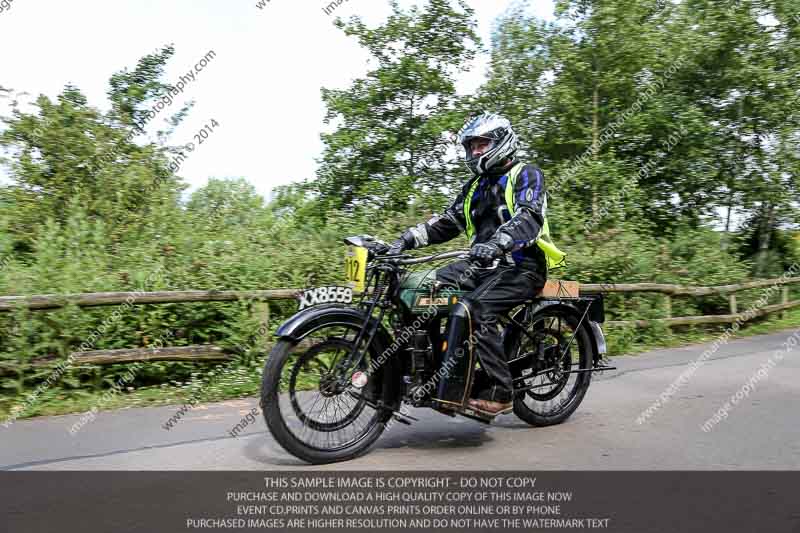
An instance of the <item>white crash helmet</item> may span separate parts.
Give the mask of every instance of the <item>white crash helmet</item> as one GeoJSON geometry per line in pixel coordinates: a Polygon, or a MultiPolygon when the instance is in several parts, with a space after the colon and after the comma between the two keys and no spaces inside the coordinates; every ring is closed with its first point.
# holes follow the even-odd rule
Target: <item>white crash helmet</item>
{"type": "Polygon", "coordinates": [[[517,138],[511,126],[510,121],[499,115],[485,112],[479,116],[469,119],[459,133],[459,140],[465,150],[465,162],[474,175],[484,174],[491,169],[508,158],[513,157],[517,150],[517,138]],[[473,138],[482,138],[490,140],[492,143],[489,150],[479,156],[471,153],[469,144],[473,138]]]}

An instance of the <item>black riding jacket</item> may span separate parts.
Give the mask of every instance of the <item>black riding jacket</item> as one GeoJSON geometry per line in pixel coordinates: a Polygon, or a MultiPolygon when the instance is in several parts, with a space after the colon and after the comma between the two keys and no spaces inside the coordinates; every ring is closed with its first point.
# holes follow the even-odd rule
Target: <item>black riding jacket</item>
{"type": "Polygon", "coordinates": [[[507,173],[513,165],[504,171],[491,173],[471,179],[465,183],[455,200],[441,215],[435,215],[426,222],[410,229],[415,238],[414,248],[446,242],[458,236],[466,227],[464,208],[465,199],[475,179],[481,180],[473,194],[470,206],[471,217],[475,230],[474,244],[487,242],[498,236],[499,232],[504,232],[514,241],[514,247],[506,257],[520,267],[536,271],[546,276],[547,271],[544,253],[535,243],[543,224],[546,206],[544,177],[542,172],[537,166],[526,164],[516,179],[514,194],[514,207],[515,215],[511,217],[505,199],[505,188],[508,178],[507,173]]]}

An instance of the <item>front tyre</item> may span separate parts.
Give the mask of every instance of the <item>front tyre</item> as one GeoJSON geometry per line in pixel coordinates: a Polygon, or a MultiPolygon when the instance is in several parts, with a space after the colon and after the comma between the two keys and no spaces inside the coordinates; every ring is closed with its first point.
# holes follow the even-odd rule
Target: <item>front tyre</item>
{"type": "Polygon", "coordinates": [[[340,364],[354,346],[346,330],[333,336],[298,342],[282,339],[276,343],[266,362],[262,381],[261,404],[267,427],[277,442],[292,455],[313,464],[324,464],[353,459],[368,450],[381,434],[392,412],[385,409],[376,409],[373,402],[367,401],[349,381],[354,372],[367,370],[366,361],[358,368],[346,369],[340,364]],[[348,384],[342,386],[343,376],[348,384]]]}

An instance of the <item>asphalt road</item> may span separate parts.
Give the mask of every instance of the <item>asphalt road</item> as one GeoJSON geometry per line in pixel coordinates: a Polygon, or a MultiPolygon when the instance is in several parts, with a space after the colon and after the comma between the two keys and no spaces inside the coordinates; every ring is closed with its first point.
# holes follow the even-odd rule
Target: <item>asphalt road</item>
{"type": "Polygon", "coordinates": [[[465,469],[536,470],[678,470],[773,470],[800,469],[800,342],[789,352],[782,346],[793,333],[800,339],[800,329],[732,341],[715,352],[693,377],[644,423],[637,423],[637,418],[710,344],[698,345],[612,359],[618,370],[595,376],[582,405],[565,424],[544,428],[532,428],[513,415],[502,415],[489,426],[460,417],[451,418],[429,410],[411,410],[411,414],[421,420],[411,426],[393,424],[367,455],[349,462],[311,468],[283,451],[271,438],[260,417],[236,438],[227,434],[257,403],[256,398],[198,406],[168,432],[162,426],[178,407],[137,408],[103,412],[73,436],[68,431],[81,415],[50,417],[19,421],[8,428],[0,427],[0,470],[254,470],[311,469],[374,470],[456,470],[465,469]],[[771,357],[778,364],[708,432],[700,428],[725,402],[731,399],[771,357]],[[774,356],[776,350],[783,350],[780,360],[774,356]]]}

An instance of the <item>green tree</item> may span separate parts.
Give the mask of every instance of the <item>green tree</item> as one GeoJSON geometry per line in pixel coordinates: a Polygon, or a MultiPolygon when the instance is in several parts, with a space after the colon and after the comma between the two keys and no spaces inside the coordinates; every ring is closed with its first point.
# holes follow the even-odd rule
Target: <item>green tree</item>
{"type": "Polygon", "coordinates": [[[797,20],[789,2],[747,0],[733,3],[699,1],[674,3],[639,0],[622,3],[605,0],[563,0],[556,3],[556,21],[549,25],[526,15],[525,3],[502,18],[493,37],[489,78],[476,99],[507,114],[519,130],[524,154],[531,154],[544,168],[557,211],[576,219],[603,220],[598,229],[611,228],[630,218],[642,217],[661,234],[683,226],[696,228],[728,212],[726,228],[753,213],[761,213],[762,245],[767,247],[771,230],[797,221],[797,106],[797,20]],[[617,209],[606,209],[610,196],[617,209]],[[616,191],[626,191],[617,202],[616,191]]]}
{"type": "Polygon", "coordinates": [[[745,256],[755,258],[753,275],[761,276],[767,273],[771,251],[782,247],[774,237],[780,228],[795,225],[800,217],[797,200],[800,196],[798,153],[800,137],[800,100],[796,85],[800,77],[800,37],[796,3],[779,1],[745,0],[727,4],[697,0],[686,4],[686,20],[696,24],[696,46],[704,51],[697,72],[685,85],[686,94],[698,102],[707,121],[715,126],[701,141],[711,155],[710,170],[717,185],[718,197],[710,200],[710,204],[726,211],[726,233],[731,230],[735,214],[745,221],[742,230],[749,244],[741,248],[745,256]]]}
{"type": "MultiPolygon", "coordinates": [[[[91,106],[77,87],[67,86],[55,101],[43,95],[35,99],[33,112],[26,112],[18,96],[11,101],[11,116],[2,118],[6,126],[0,135],[0,147],[4,147],[12,184],[0,192],[5,202],[13,202],[15,215],[6,229],[13,235],[20,249],[29,248],[36,230],[48,216],[63,224],[69,214],[69,204],[74,201],[85,207],[88,216],[103,219],[117,242],[125,231],[136,231],[143,225],[154,225],[157,215],[164,214],[168,219],[170,210],[175,208],[182,184],[168,169],[167,158],[172,149],[161,144],[134,142],[139,132],[135,123],[141,122],[147,108],[170,90],[161,80],[165,63],[174,52],[169,46],[161,51],[141,58],[133,72],[121,71],[111,77],[109,96],[112,103],[111,111],[103,113],[91,106]]],[[[173,127],[179,123],[186,111],[186,106],[169,119],[173,127]]]]}
{"type": "MultiPolygon", "coordinates": [[[[664,146],[672,133],[688,122],[691,107],[674,114],[676,105],[669,103],[670,76],[681,67],[681,51],[662,27],[671,16],[672,6],[657,10],[653,2],[639,1],[622,3],[605,0],[556,2],[556,20],[550,24],[526,15],[527,4],[521,4],[501,19],[493,36],[489,78],[479,93],[477,100],[500,110],[512,120],[520,136],[523,155],[534,158],[543,167],[556,208],[582,219],[603,220],[605,224],[612,225],[640,212],[638,171],[653,159],[663,160],[664,146]],[[605,205],[621,190],[625,192],[625,202],[614,201],[614,206],[605,205]]],[[[663,162],[649,172],[650,177],[660,172],[663,162]]]]}
{"type": "Polygon", "coordinates": [[[431,0],[422,7],[403,11],[395,1],[391,2],[393,13],[383,25],[371,30],[355,16],[347,24],[338,19],[336,23],[348,36],[354,36],[370,54],[374,65],[365,78],[357,79],[345,90],[322,89],[322,97],[327,107],[326,124],[337,124],[335,132],[321,135],[325,146],[315,186],[324,205],[334,208],[348,208],[367,205],[392,210],[402,210],[417,197],[436,206],[442,201],[443,188],[456,182],[453,178],[454,163],[447,151],[453,146],[451,133],[463,124],[464,114],[459,108],[454,82],[455,75],[466,70],[479,44],[472,11],[464,1],[431,0]]]}
{"type": "Polygon", "coordinates": [[[205,186],[192,193],[186,207],[189,214],[195,216],[198,223],[206,224],[212,227],[224,226],[229,227],[246,226],[252,224],[264,210],[264,201],[252,185],[242,178],[234,179],[216,179],[212,178],[205,186]]]}

